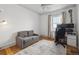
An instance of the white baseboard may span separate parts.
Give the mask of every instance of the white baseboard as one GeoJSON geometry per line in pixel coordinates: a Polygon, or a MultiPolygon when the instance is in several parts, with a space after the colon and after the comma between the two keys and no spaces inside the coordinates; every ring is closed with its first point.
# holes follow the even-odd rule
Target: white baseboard
{"type": "Polygon", "coordinates": [[[0,50],[10,47],[16,45],[16,44],[15,40],[14,42],[11,42],[7,44],[4,46],[0,47],[0,50]]]}

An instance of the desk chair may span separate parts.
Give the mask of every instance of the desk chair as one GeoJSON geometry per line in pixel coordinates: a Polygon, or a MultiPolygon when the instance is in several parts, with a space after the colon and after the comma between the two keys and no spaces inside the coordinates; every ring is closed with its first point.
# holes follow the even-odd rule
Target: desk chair
{"type": "Polygon", "coordinates": [[[64,48],[66,44],[67,46],[67,37],[65,35],[66,32],[64,27],[58,27],[56,28],[55,37],[55,41],[56,45],[61,44],[64,48]]]}

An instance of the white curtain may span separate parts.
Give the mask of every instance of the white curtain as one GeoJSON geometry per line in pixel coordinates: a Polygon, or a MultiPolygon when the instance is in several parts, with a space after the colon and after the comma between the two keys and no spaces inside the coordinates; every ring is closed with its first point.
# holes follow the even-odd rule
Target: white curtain
{"type": "Polygon", "coordinates": [[[51,37],[51,15],[48,15],[48,36],[51,37]]]}

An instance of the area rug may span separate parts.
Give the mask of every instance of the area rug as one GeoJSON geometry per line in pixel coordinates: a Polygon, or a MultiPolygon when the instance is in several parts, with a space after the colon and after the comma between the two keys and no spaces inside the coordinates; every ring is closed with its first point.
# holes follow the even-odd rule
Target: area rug
{"type": "Polygon", "coordinates": [[[62,45],[58,45],[56,46],[54,42],[55,41],[42,40],[40,40],[40,41],[24,49],[19,52],[18,52],[14,55],[66,55],[66,47],[65,49],[62,45]]]}

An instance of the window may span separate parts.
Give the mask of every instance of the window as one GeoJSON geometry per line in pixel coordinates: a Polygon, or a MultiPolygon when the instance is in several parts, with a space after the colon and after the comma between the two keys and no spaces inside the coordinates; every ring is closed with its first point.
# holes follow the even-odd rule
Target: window
{"type": "Polygon", "coordinates": [[[52,16],[52,22],[51,26],[52,24],[51,30],[54,31],[56,30],[57,24],[62,24],[62,14],[60,14],[58,15],[52,16]]]}

